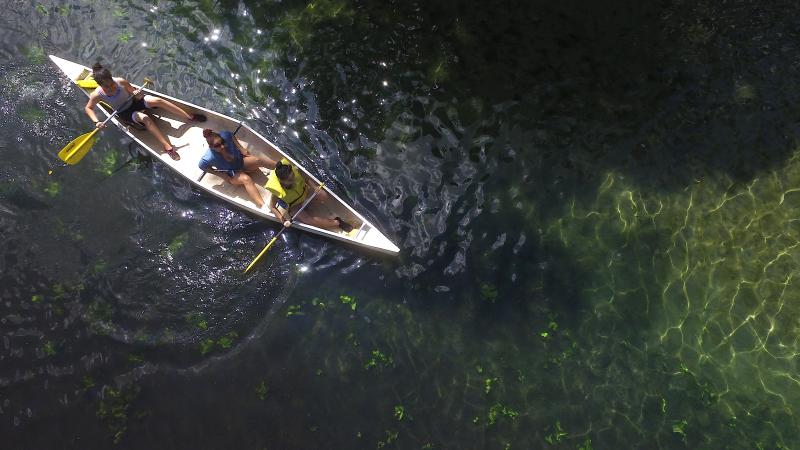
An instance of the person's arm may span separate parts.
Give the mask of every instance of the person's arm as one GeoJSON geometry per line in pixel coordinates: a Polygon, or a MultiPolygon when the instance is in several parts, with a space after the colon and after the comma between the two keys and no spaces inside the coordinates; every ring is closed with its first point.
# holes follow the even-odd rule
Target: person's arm
{"type": "Polygon", "coordinates": [[[128,97],[135,94],[137,99],[141,99],[142,95],[141,93],[136,91],[133,87],[126,79],[122,78],[115,79],[118,83],[124,90],[128,97]]]}
{"type": "Polygon", "coordinates": [[[235,146],[243,157],[250,156],[250,153],[246,150],[238,139],[232,136],[232,140],[235,146]]]}
{"type": "Polygon", "coordinates": [[[319,184],[310,179],[304,174],[303,173],[302,178],[305,184],[306,194],[310,193],[309,190],[314,191],[319,190],[319,184]]]}
{"type": "Polygon", "coordinates": [[[100,99],[99,94],[95,91],[90,94],[89,99],[84,109],[84,111],[88,117],[92,120],[97,128],[102,128],[106,126],[99,120],[93,108],[99,103],[100,99]]]}
{"type": "Polygon", "coordinates": [[[287,228],[291,226],[291,222],[290,217],[286,217],[282,214],[280,212],[277,207],[277,197],[273,194],[270,199],[269,206],[270,211],[274,214],[276,218],[278,218],[283,224],[287,228]]]}

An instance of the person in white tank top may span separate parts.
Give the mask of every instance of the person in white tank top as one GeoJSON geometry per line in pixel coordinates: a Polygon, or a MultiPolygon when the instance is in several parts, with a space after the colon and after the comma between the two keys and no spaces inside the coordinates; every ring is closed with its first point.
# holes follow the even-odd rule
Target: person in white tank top
{"type": "Polygon", "coordinates": [[[143,111],[147,109],[160,108],[173,113],[187,122],[204,122],[207,118],[201,114],[190,114],[171,102],[157,96],[139,94],[132,98],[135,90],[126,79],[112,76],[109,70],[98,63],[93,66],[93,78],[100,85],[90,95],[84,110],[88,117],[93,120],[97,128],[106,127],[98,119],[93,109],[100,101],[107,103],[118,112],[118,117],[124,122],[134,122],[144,126],[159,142],[163,147],[164,151],[174,160],[180,159],[176,149],[163,134],[153,119],[143,111]]]}

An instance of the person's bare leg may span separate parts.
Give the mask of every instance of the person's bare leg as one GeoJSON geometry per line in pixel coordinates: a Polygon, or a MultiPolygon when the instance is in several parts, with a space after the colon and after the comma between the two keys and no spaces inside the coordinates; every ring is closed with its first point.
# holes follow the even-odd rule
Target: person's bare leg
{"type": "Polygon", "coordinates": [[[339,229],[339,223],[335,219],[329,218],[325,218],[311,215],[302,210],[297,216],[297,220],[303,223],[314,226],[319,228],[332,229],[339,229]]]}
{"type": "Polygon", "coordinates": [[[167,150],[172,147],[172,146],[158,127],[152,119],[147,115],[143,113],[139,112],[135,112],[133,116],[136,121],[143,124],[146,128],[159,142],[163,146],[164,150],[167,150]]]}
{"type": "Polygon", "coordinates": [[[245,186],[244,187],[251,199],[257,206],[260,210],[263,206],[264,202],[252,179],[248,175],[241,172],[237,172],[233,177],[229,179],[232,184],[245,186]]]}
{"type": "Polygon", "coordinates": [[[245,170],[251,171],[255,170],[259,167],[263,167],[273,170],[276,166],[276,162],[267,157],[263,157],[251,155],[243,158],[243,163],[245,170]]]}
{"type": "Polygon", "coordinates": [[[186,121],[191,120],[193,116],[189,114],[179,107],[171,102],[158,97],[147,95],[145,97],[145,101],[148,107],[155,108],[161,108],[174,113],[181,117],[186,121]]]}

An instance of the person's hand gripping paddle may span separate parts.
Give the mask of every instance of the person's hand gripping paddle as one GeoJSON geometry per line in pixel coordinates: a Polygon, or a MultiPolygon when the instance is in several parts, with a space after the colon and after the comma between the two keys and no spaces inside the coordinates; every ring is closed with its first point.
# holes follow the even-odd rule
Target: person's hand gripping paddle
{"type": "MultiPolygon", "coordinates": [[[[120,112],[122,108],[115,111],[97,127],[92,131],[79,136],[66,145],[58,154],[59,158],[67,164],[72,165],[77,164],[88,152],[91,149],[98,138],[98,131],[105,126],[105,124],[113,118],[120,112]]],[[[151,83],[151,79],[145,78],[143,85],[132,94],[126,101],[124,105],[127,108],[132,99],[141,92],[144,87],[151,83]]]]}

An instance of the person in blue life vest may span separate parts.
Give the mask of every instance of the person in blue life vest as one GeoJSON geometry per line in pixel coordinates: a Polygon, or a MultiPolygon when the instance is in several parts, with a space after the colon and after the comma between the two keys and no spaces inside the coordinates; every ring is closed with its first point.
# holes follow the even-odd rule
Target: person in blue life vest
{"type": "Polygon", "coordinates": [[[144,127],[156,138],[173,160],[179,160],[180,156],[160,130],[153,120],[142,111],[149,108],[160,108],[172,112],[187,122],[204,122],[207,118],[201,114],[189,114],[176,105],[164,99],[155,96],[139,94],[128,102],[129,98],[135,91],[131,84],[124,78],[114,77],[108,69],[98,63],[93,66],[92,76],[99,86],[91,93],[84,110],[88,117],[93,120],[97,128],[106,127],[98,119],[93,109],[99,102],[103,101],[119,112],[117,117],[127,123],[134,123],[144,127]]]}
{"type": "Polygon", "coordinates": [[[254,203],[261,209],[264,205],[264,201],[253,180],[246,172],[255,171],[261,166],[273,170],[276,166],[276,162],[265,156],[257,156],[250,154],[234,136],[230,131],[215,132],[210,129],[204,129],[203,134],[209,147],[199,162],[199,168],[207,172],[216,174],[234,185],[242,185],[254,203]]]}
{"type": "MultiPolygon", "coordinates": [[[[314,188],[313,184],[309,183],[297,168],[284,158],[276,164],[275,170],[270,173],[265,187],[271,192],[270,209],[275,215],[286,227],[290,227],[292,223],[291,218],[295,211],[301,207],[310,193],[314,188]]],[[[346,232],[352,231],[353,227],[339,217],[331,218],[312,215],[303,209],[297,216],[298,221],[320,228],[331,229],[340,229],[346,232]]],[[[322,189],[311,201],[315,204],[323,204],[328,198],[328,194],[322,189]]]]}

